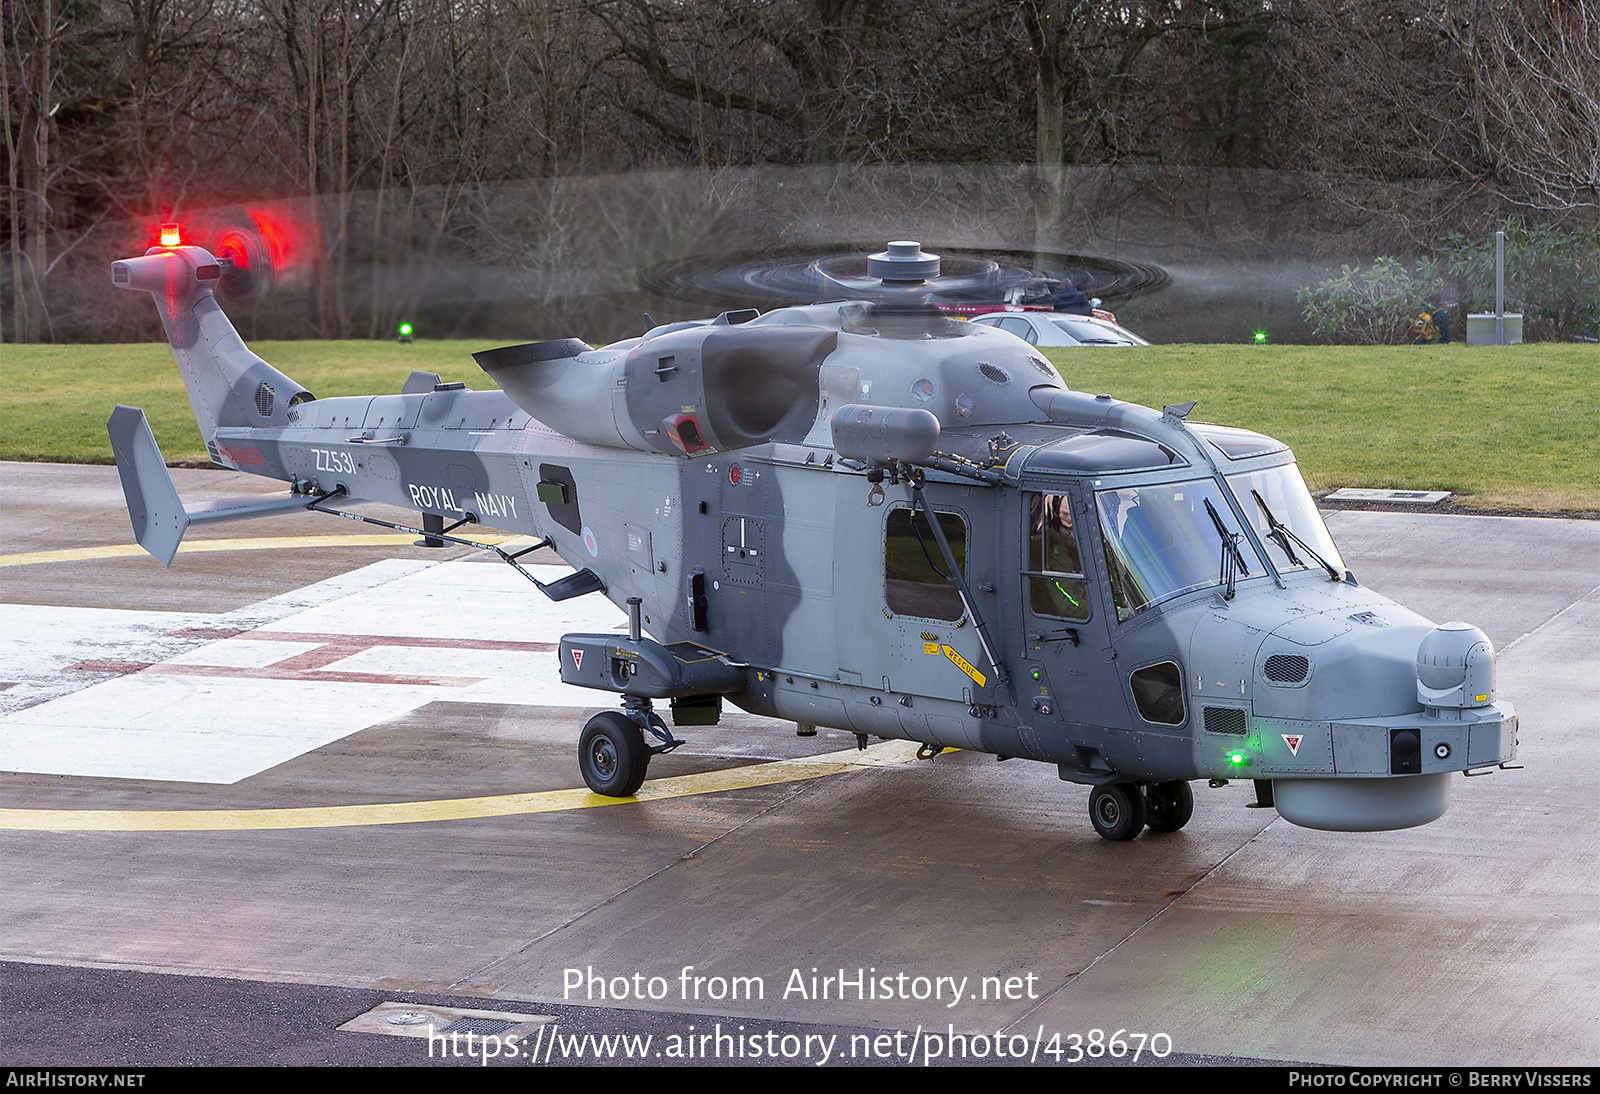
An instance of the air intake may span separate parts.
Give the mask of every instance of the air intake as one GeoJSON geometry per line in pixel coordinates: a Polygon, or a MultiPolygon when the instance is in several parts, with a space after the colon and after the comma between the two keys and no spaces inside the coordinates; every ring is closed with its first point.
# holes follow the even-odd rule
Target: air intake
{"type": "Polygon", "coordinates": [[[1263,666],[1263,673],[1269,681],[1275,684],[1298,684],[1304,682],[1309,674],[1309,661],[1305,656],[1288,654],[1275,654],[1268,657],[1263,666]]]}
{"type": "Polygon", "coordinates": [[[1213,733],[1243,736],[1247,733],[1248,717],[1245,711],[1237,708],[1222,708],[1207,706],[1203,708],[1204,727],[1207,732],[1213,733]]]}

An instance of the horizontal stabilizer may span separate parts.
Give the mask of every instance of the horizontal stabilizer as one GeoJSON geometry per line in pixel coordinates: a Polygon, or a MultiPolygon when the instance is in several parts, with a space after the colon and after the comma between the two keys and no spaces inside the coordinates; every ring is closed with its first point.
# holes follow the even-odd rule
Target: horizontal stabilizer
{"type": "Polygon", "coordinates": [[[142,410],[118,405],[108,421],[108,431],[137,543],[165,566],[169,568],[185,533],[190,526],[245,519],[304,509],[308,499],[294,496],[224,500],[193,511],[185,510],[142,410]]]}

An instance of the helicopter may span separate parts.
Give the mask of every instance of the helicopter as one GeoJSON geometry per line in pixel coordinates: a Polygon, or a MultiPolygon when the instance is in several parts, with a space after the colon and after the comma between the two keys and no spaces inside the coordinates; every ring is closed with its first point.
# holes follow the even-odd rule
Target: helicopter
{"type": "Polygon", "coordinates": [[[495,552],[553,600],[600,593],[628,613],[627,633],[565,634],[558,645],[562,681],[620,696],[620,707],[594,714],[578,737],[578,770],[595,794],[625,799],[640,789],[652,757],[683,746],[677,730],[717,724],[725,704],[794,723],[802,736],[822,727],[918,743],[925,758],[952,747],[1054,765],[1059,779],[1088,786],[1091,825],[1112,842],[1183,828],[1194,812],[1193,782],[1253,781],[1258,801],[1299,826],[1368,832],[1428,824],[1448,809],[1451,775],[1514,766],[1519,718],[1495,692],[1493,644],[1468,623],[1436,624],[1361,585],[1346,566],[1285,443],[1246,429],[1188,420],[1195,403],[1157,409],[1072,389],[1032,345],[1004,331],[949,318],[929,301],[941,260],[913,241],[892,241],[843,299],[654,325],[642,335],[597,348],[571,337],[475,353],[494,391],[415,371],[399,393],[321,399],[247,349],[214,296],[229,263],[175,238],[111,266],[113,284],[153,295],[213,462],[288,483],[286,495],[185,510],[141,410],[118,406],[107,423],[137,542],[168,567],[188,526],[310,510],[495,552]],[[550,546],[574,572],[542,583],[518,559],[550,546]],[[355,502],[381,502],[421,512],[421,529],[352,512],[355,502]],[[481,524],[535,540],[515,552],[463,534],[481,524]]]}

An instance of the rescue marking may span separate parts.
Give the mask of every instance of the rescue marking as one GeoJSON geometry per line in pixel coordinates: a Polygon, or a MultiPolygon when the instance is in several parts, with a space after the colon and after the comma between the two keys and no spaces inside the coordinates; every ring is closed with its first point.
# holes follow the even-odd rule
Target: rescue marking
{"type": "Polygon", "coordinates": [[[1304,738],[1304,734],[1281,734],[1281,736],[1290,750],[1291,756],[1297,757],[1298,749],[1304,738]]]}
{"type": "Polygon", "coordinates": [[[939,646],[941,650],[947,658],[965,673],[981,687],[986,685],[986,677],[966,660],[961,654],[947,644],[939,646]]]}
{"type": "Polygon", "coordinates": [[[584,651],[580,648],[573,648],[571,652],[575,665],[575,669],[581,670],[581,663],[584,651]]]}
{"type": "Polygon", "coordinates": [[[814,779],[831,775],[908,763],[914,759],[917,743],[894,741],[876,744],[861,752],[853,748],[831,753],[648,781],[633,798],[605,798],[584,788],[469,798],[343,806],[226,810],[90,810],[0,809],[0,830],[69,832],[165,832],[326,828],[372,826],[512,816],[631,804],[814,779]]]}

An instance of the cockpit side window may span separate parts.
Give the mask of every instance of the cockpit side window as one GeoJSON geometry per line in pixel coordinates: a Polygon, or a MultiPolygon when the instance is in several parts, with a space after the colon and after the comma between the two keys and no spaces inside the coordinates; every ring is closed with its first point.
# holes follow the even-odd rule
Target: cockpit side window
{"type": "Polygon", "coordinates": [[[1032,609],[1036,615],[1080,621],[1088,620],[1090,613],[1083,568],[1073,521],[1070,497],[1058,494],[1029,494],[1028,571],[1029,598],[1032,609]]]}
{"type": "MultiPolygon", "coordinates": [[[[942,554],[924,515],[909,508],[895,508],[888,512],[885,531],[885,604],[896,614],[951,621],[960,619],[965,611],[958,590],[949,580],[942,554]]],[[[936,517],[958,565],[965,571],[966,523],[959,514],[935,510],[936,517]]]]}

